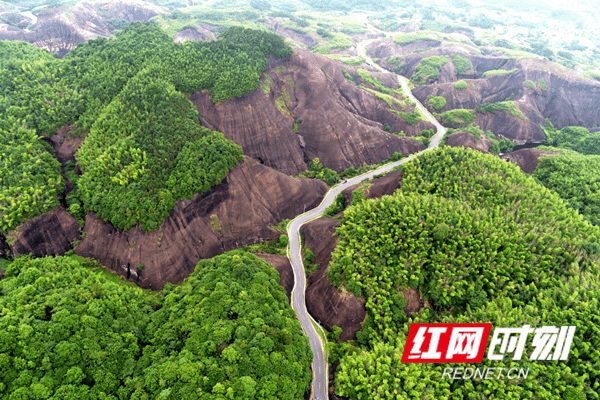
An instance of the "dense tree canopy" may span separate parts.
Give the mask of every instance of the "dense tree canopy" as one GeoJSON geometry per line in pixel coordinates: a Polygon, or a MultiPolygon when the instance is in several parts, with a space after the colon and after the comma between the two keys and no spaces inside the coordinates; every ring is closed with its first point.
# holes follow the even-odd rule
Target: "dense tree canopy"
{"type": "Polygon", "coordinates": [[[83,173],[78,182],[78,193],[87,210],[94,210],[101,217],[126,230],[139,223],[146,230],[156,230],[174,206],[177,199],[191,198],[194,193],[208,191],[212,185],[220,183],[230,169],[243,159],[241,148],[225,138],[222,134],[200,127],[196,109],[190,101],[170,84],[162,80],[152,71],[144,70],[131,80],[115,99],[104,111],[93,126],[89,136],[78,151],[76,157],[83,173]]]}
{"type": "Polygon", "coordinates": [[[556,156],[543,157],[538,160],[538,166],[533,175],[545,186],[554,191],[567,202],[570,207],[578,211],[594,225],[600,225],[600,156],[592,155],[563,154],[556,156]]]}
{"type": "MultiPolygon", "coordinates": [[[[431,398],[461,398],[466,393],[486,393],[491,398],[559,398],[565,388],[597,398],[598,372],[593,366],[600,361],[597,349],[600,330],[598,264],[600,231],[570,209],[553,193],[539,185],[515,166],[493,156],[459,148],[441,148],[427,153],[404,165],[400,189],[392,196],[369,200],[354,205],[344,212],[344,219],[338,231],[339,243],[332,257],[328,275],[333,282],[366,299],[367,319],[357,337],[363,351],[342,357],[336,385],[338,394],[354,399],[408,397],[431,398]],[[414,322],[492,322],[494,326],[551,325],[577,325],[577,331],[571,357],[565,363],[505,362],[504,366],[531,368],[530,378],[521,381],[459,380],[444,380],[440,378],[444,365],[400,363],[408,326],[414,322]],[[406,304],[401,291],[408,288],[417,289],[428,305],[409,319],[403,309],[406,304]]],[[[498,366],[486,359],[481,366],[498,366]]]]}
{"type": "Polygon", "coordinates": [[[7,40],[2,40],[0,43],[0,68],[4,68],[8,65],[17,62],[30,61],[42,61],[40,60],[48,61],[53,59],[53,56],[47,51],[31,45],[27,42],[7,40]]]}
{"type": "Polygon", "coordinates": [[[559,130],[554,127],[549,120],[546,120],[546,127],[543,128],[547,137],[545,143],[550,145],[574,150],[583,154],[591,154],[600,155],[600,132],[591,133],[586,127],[574,126],[565,127],[559,130]]]}
{"type": "Polygon", "coordinates": [[[148,399],[302,399],[311,382],[310,364],[312,357],[309,345],[278,281],[278,274],[273,268],[252,254],[238,251],[200,262],[195,271],[182,285],[167,287],[157,296],[134,286],[119,284],[94,267],[95,262],[74,256],[37,259],[22,257],[10,264],[0,285],[0,397],[14,399],[97,399],[101,398],[148,399]]]}
{"type": "Polygon", "coordinates": [[[37,136],[33,132],[15,124],[13,128],[4,131],[0,126],[0,231],[8,232],[24,221],[30,218],[52,210],[59,205],[57,194],[64,189],[65,184],[60,173],[60,164],[47,150],[37,136]]]}
{"type": "Polygon", "coordinates": [[[217,184],[241,158],[241,150],[218,133],[211,133],[199,126],[197,114],[185,96],[202,89],[208,90],[216,104],[258,88],[260,75],[267,65],[266,56],[285,57],[293,52],[281,37],[268,32],[237,27],[230,28],[213,41],[178,44],[153,24],[133,23],[114,39],[99,38],[80,45],[61,60],[29,44],[13,42],[0,42],[0,55],[6,55],[0,62],[0,128],[3,136],[0,163],[5,166],[0,184],[1,229],[5,233],[27,220],[55,207],[64,184],[58,177],[57,164],[46,156],[39,136],[50,136],[66,125],[74,124],[71,134],[90,134],[78,157],[84,174],[76,191],[69,198],[70,210],[94,210],[120,228],[128,228],[140,222],[145,230],[156,229],[178,199],[188,198],[217,184]],[[31,204],[26,211],[23,204],[31,204]]]}

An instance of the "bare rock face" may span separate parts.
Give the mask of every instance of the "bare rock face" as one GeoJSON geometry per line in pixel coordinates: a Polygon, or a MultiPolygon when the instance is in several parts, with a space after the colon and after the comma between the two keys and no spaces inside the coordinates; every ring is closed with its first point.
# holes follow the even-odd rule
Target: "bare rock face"
{"type": "Polygon", "coordinates": [[[600,82],[587,78],[580,73],[534,56],[528,59],[513,59],[492,48],[483,48],[483,54],[475,54],[472,43],[446,45],[430,40],[425,40],[399,45],[388,39],[383,41],[375,42],[370,45],[370,56],[379,58],[379,64],[391,71],[391,66],[387,64],[386,59],[391,56],[403,56],[402,67],[399,73],[410,78],[422,59],[426,57],[459,54],[469,59],[473,67],[460,75],[450,61],[440,68],[438,77],[424,86],[417,86],[412,93],[425,105],[428,95],[444,96],[448,102],[441,112],[456,109],[473,109],[481,103],[495,103],[509,99],[516,102],[517,108],[523,117],[512,115],[504,110],[493,113],[477,114],[477,120],[473,123],[480,126],[485,131],[489,130],[518,144],[544,142],[545,136],[540,126],[547,118],[558,128],[569,126],[582,126],[590,128],[600,120],[600,82]],[[484,73],[493,70],[515,71],[509,74],[484,76],[484,73]],[[460,90],[454,88],[454,83],[463,78],[467,83],[467,88],[460,90]],[[534,89],[524,86],[526,81],[534,85],[534,89]],[[431,47],[428,51],[414,53],[415,50],[422,50],[431,47]]]}
{"type": "MultiPolygon", "coordinates": [[[[380,198],[385,195],[391,195],[400,187],[402,178],[402,170],[398,170],[389,173],[382,177],[373,180],[368,183],[362,193],[362,194],[365,199],[380,198]]],[[[364,184],[357,184],[346,189],[342,192],[347,203],[348,204],[352,204],[353,192],[364,184]]]]}
{"type": "Polygon", "coordinates": [[[285,290],[288,298],[291,302],[291,293],[293,289],[294,285],[294,279],[293,270],[288,257],[279,255],[256,253],[255,255],[263,259],[268,263],[274,267],[280,274],[280,284],[285,290]]]}
{"type": "Polygon", "coordinates": [[[178,32],[174,38],[175,43],[182,43],[186,41],[204,41],[216,39],[216,35],[209,29],[199,24],[196,28],[191,27],[187,27],[178,32]]]}
{"type": "Polygon", "coordinates": [[[5,236],[0,231],[0,258],[10,259],[11,257],[11,249],[5,236]]]}
{"type": "Polygon", "coordinates": [[[439,96],[443,95],[448,102],[442,111],[459,108],[472,109],[482,103],[495,103],[510,99],[515,102],[517,108],[524,117],[512,115],[506,111],[498,111],[494,113],[477,113],[477,120],[473,123],[485,131],[489,130],[518,144],[543,142],[546,138],[540,125],[544,125],[546,117],[558,128],[569,126],[583,126],[590,128],[600,120],[600,82],[583,78],[573,71],[562,70],[560,66],[542,60],[531,59],[527,60],[510,60],[501,69],[506,70],[518,69],[511,74],[484,77],[467,81],[467,89],[457,90],[452,82],[441,83],[415,88],[414,95],[424,103],[429,95],[439,96]],[[534,90],[523,85],[528,80],[536,86],[534,90]]]}
{"type": "Polygon", "coordinates": [[[396,43],[391,38],[380,41],[373,42],[367,46],[369,56],[373,58],[386,58],[390,56],[402,55],[403,56],[408,55],[416,51],[440,46],[442,41],[436,40],[419,40],[401,45],[396,43]]]}
{"type": "MultiPolygon", "coordinates": [[[[383,124],[388,123],[396,132],[403,131],[409,136],[417,135],[422,130],[433,126],[421,120],[416,126],[410,126],[399,116],[386,110],[390,106],[369,92],[348,81],[343,73],[341,64],[307,51],[297,49],[288,59],[271,59],[266,73],[261,80],[263,86],[239,99],[235,98],[217,105],[212,102],[208,93],[200,91],[193,94],[190,99],[196,106],[201,116],[201,122],[206,126],[220,131],[243,148],[245,154],[287,174],[295,175],[307,169],[307,162],[318,157],[325,167],[340,171],[352,166],[377,163],[388,158],[395,152],[403,154],[415,153],[425,147],[419,142],[383,131],[383,124]]],[[[353,68],[344,66],[349,75],[358,76],[353,68]]],[[[409,106],[406,111],[413,111],[409,106]]]]}
{"type": "Polygon", "coordinates": [[[38,47],[46,49],[63,57],[80,43],[100,37],[114,37],[110,32],[116,28],[108,21],[115,19],[130,22],[144,22],[159,14],[168,14],[163,8],[142,0],[121,0],[117,2],[109,0],[102,0],[94,3],[81,2],[71,7],[60,7],[41,10],[37,16],[20,14],[24,16],[23,26],[0,29],[0,40],[21,40],[29,42],[38,47]],[[34,26],[35,30],[28,30],[29,23],[34,26]]]}
{"type": "Polygon", "coordinates": [[[489,148],[491,147],[492,143],[485,135],[481,135],[476,143],[473,133],[468,132],[456,132],[448,136],[447,141],[447,145],[453,147],[463,147],[478,150],[484,153],[489,152],[489,148]]]}
{"type": "Polygon", "coordinates": [[[22,225],[17,229],[14,243],[11,247],[11,255],[13,258],[19,255],[26,255],[30,253],[35,257],[42,257],[50,255],[64,255],[65,252],[73,248],[72,243],[80,238],[82,232],[76,219],[63,208],[60,207],[51,213],[47,213],[27,223],[22,225]]]}
{"type": "Polygon", "coordinates": [[[283,24],[286,18],[277,18],[269,17],[268,25],[274,28],[275,33],[288,38],[292,40],[297,46],[305,48],[309,50],[318,43],[316,39],[311,36],[310,34],[297,32],[290,29],[286,29],[283,24]]]}
{"type": "Polygon", "coordinates": [[[180,202],[158,230],[153,232],[143,232],[139,226],[126,231],[118,229],[89,213],[86,218],[85,229],[86,236],[75,250],[76,254],[97,259],[105,266],[143,287],[161,289],[166,282],[178,283],[191,274],[200,259],[210,258],[241,246],[278,238],[280,233],[269,226],[278,224],[281,220],[292,217],[319,204],[328,187],[322,181],[296,178],[292,178],[262,165],[256,161],[247,159],[231,170],[225,181],[209,192],[195,195],[193,199],[180,202]]]}
{"type": "Polygon", "coordinates": [[[69,160],[75,163],[76,161],[74,156],[79,147],[84,142],[84,137],[70,138],[69,139],[68,134],[74,125],[67,125],[59,130],[57,134],[54,135],[49,139],[55,151],[55,157],[63,166],[69,160]]]}
{"type": "Polygon", "coordinates": [[[538,159],[543,156],[550,155],[556,155],[560,154],[560,150],[555,152],[537,149],[521,149],[516,151],[504,154],[499,157],[506,160],[517,164],[524,172],[528,174],[532,174],[537,167],[538,163],[538,159]]]}
{"type": "Polygon", "coordinates": [[[404,308],[404,310],[408,317],[410,317],[415,313],[419,312],[425,305],[425,301],[422,300],[421,295],[419,290],[413,289],[409,287],[401,292],[407,304],[404,308]]]}
{"type": "Polygon", "coordinates": [[[331,260],[331,255],[337,244],[338,239],[333,234],[341,221],[329,218],[320,218],[306,224],[302,228],[305,238],[305,245],[315,253],[315,262],[320,265],[319,270],[309,275],[307,280],[306,297],[307,309],[317,321],[330,330],[336,325],[342,328],[341,341],[356,339],[356,334],[361,328],[366,315],[364,300],[356,298],[353,294],[346,292],[340,293],[328,279],[326,273],[328,265],[331,260]]]}

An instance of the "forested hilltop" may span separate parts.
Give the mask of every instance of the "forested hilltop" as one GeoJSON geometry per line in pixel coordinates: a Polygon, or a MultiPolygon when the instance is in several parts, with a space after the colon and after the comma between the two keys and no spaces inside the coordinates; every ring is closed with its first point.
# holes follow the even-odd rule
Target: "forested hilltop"
{"type": "Polygon", "coordinates": [[[212,132],[200,126],[197,111],[185,96],[199,90],[208,90],[216,103],[256,90],[261,72],[266,68],[266,56],[284,57],[292,52],[281,37],[267,32],[233,27],[213,41],[178,44],[153,24],[130,24],[115,40],[100,38],[79,46],[65,58],[59,60],[30,45],[0,42],[0,53],[11,55],[0,63],[0,124],[2,147],[0,178],[0,220],[2,232],[6,234],[25,221],[55,208],[64,192],[60,166],[46,151],[47,147],[41,138],[50,136],[66,125],[73,124],[70,136],[88,136],[77,156],[81,177],[71,175],[75,188],[66,199],[70,211],[81,220],[85,211],[94,211],[117,227],[124,229],[140,224],[144,230],[156,230],[178,200],[189,198],[221,182],[231,168],[243,159],[241,149],[218,132],[212,132]]]}
{"type": "Polygon", "coordinates": [[[0,382],[0,398],[7,399],[178,399],[301,399],[308,389],[312,378],[310,367],[312,352],[278,279],[278,273],[264,261],[249,253],[235,251],[199,263],[194,274],[178,287],[170,285],[157,294],[115,281],[93,261],[73,256],[36,259],[21,256],[8,267],[5,279],[0,281],[0,382]]]}
{"type": "MultiPolygon", "coordinates": [[[[351,399],[412,397],[429,398],[464,398],[473,393],[486,393],[489,398],[596,398],[599,378],[595,364],[599,363],[597,347],[600,329],[598,265],[600,230],[587,222],[553,193],[538,184],[512,164],[472,150],[444,147],[424,154],[403,166],[401,188],[392,196],[356,202],[346,210],[338,234],[340,238],[327,274],[333,283],[366,300],[367,318],[357,336],[358,348],[349,343],[337,345],[334,354],[341,359],[335,384],[337,394],[351,399]],[[460,323],[491,322],[495,327],[557,325],[577,325],[577,330],[569,360],[564,362],[503,361],[502,367],[531,368],[526,380],[443,380],[441,376],[444,364],[404,364],[400,363],[410,323],[460,323]],[[426,306],[409,316],[402,310],[407,305],[402,292],[408,289],[417,290],[426,306]]],[[[485,359],[482,366],[499,366],[485,359]]]]}

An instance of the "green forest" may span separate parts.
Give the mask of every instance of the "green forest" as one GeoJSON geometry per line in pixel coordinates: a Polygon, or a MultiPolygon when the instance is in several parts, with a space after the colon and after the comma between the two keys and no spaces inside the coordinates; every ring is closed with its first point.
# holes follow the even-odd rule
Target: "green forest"
{"type": "Polygon", "coordinates": [[[282,57],[290,55],[292,50],[280,36],[268,32],[237,27],[229,28],[214,41],[179,44],[153,24],[132,23],[114,39],[101,38],[79,45],[63,59],[56,59],[46,51],[24,43],[0,41],[0,126],[2,151],[0,161],[0,229],[6,234],[24,222],[56,207],[64,190],[59,165],[53,159],[42,139],[53,135],[62,127],[73,124],[70,135],[89,135],[77,158],[83,173],[74,194],[69,194],[68,205],[71,210],[93,210],[116,226],[125,229],[140,223],[145,230],[157,229],[177,200],[188,198],[221,182],[231,168],[242,160],[241,149],[220,134],[200,127],[197,113],[186,96],[199,90],[208,90],[215,104],[240,96],[258,87],[260,75],[266,68],[267,56],[282,57]]]}
{"type": "Polygon", "coordinates": [[[162,292],[152,293],[127,282],[107,278],[108,273],[97,267],[97,262],[75,256],[40,258],[20,257],[8,266],[5,279],[0,282],[0,397],[14,399],[256,399],[301,399],[310,387],[312,352],[279,281],[278,273],[262,259],[242,251],[233,251],[198,264],[194,273],[178,286],[167,284],[162,292]]]}
{"type": "Polygon", "coordinates": [[[160,79],[158,71],[148,72],[144,69],[130,81],[116,98],[109,104],[93,126],[88,137],[76,154],[76,159],[83,173],[77,184],[77,191],[86,211],[95,210],[99,217],[109,221],[116,227],[127,229],[139,224],[145,230],[156,230],[175,205],[175,201],[193,197],[194,193],[209,191],[212,185],[218,184],[237,163],[243,161],[241,148],[217,132],[213,132],[199,125],[198,112],[190,101],[170,84],[160,79]]]}
{"type": "Polygon", "coordinates": [[[562,155],[543,157],[538,160],[538,165],[533,175],[542,184],[555,192],[566,201],[568,205],[582,215],[591,223],[595,225],[600,225],[600,156],[592,155],[568,154],[560,154],[562,155]]]}
{"type": "MultiPolygon", "coordinates": [[[[360,350],[342,354],[335,384],[337,394],[351,399],[396,398],[460,399],[475,393],[502,399],[538,398],[561,399],[567,393],[576,398],[598,398],[600,352],[598,350],[600,330],[598,264],[600,229],[590,224],[556,195],[522,172],[516,165],[470,149],[444,147],[423,154],[402,167],[401,186],[394,195],[355,203],[344,212],[344,218],[337,232],[339,240],[328,270],[328,276],[336,286],[343,287],[366,300],[367,317],[357,337],[360,350]],[[500,366],[530,368],[529,378],[524,380],[441,380],[444,364],[404,364],[400,362],[410,323],[448,323],[452,322],[490,322],[495,326],[577,325],[576,337],[568,361],[547,363],[505,360],[500,366]],[[427,306],[409,317],[404,311],[406,304],[401,291],[410,288],[418,290],[427,306]]],[[[486,359],[480,367],[499,366],[486,359]]]]}
{"type": "Polygon", "coordinates": [[[0,127],[0,231],[8,232],[30,216],[36,216],[54,209],[59,205],[58,193],[64,191],[65,183],[60,172],[60,164],[48,151],[34,131],[26,129],[22,126],[16,126],[6,130],[0,127]]]}
{"type": "Polygon", "coordinates": [[[579,126],[568,126],[561,129],[556,129],[550,121],[546,119],[546,126],[542,127],[546,136],[545,144],[562,148],[570,149],[582,154],[591,154],[600,155],[600,132],[591,133],[587,128],[579,126]]]}

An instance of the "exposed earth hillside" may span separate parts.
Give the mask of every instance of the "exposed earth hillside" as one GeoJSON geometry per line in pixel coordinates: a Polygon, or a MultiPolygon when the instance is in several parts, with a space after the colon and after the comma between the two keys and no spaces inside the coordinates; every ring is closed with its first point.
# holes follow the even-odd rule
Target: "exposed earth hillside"
{"type": "Polygon", "coordinates": [[[124,232],[97,218],[91,213],[87,216],[84,229],[85,237],[75,250],[76,254],[97,259],[104,265],[144,287],[161,288],[165,282],[178,283],[187,277],[200,259],[210,258],[232,249],[266,240],[277,239],[281,233],[270,227],[317,205],[328,188],[323,182],[301,178],[292,178],[264,166],[253,160],[248,159],[234,168],[223,183],[207,193],[195,196],[192,200],[178,202],[158,231],[144,232],[138,227],[124,232]],[[141,263],[144,270],[138,268],[141,263]]]}
{"type": "Polygon", "coordinates": [[[13,22],[11,25],[0,22],[0,40],[19,40],[29,42],[36,46],[57,54],[62,57],[75,48],[78,44],[100,37],[114,37],[111,32],[133,22],[145,22],[156,15],[168,13],[165,9],[149,2],[141,0],[104,0],[96,2],[80,2],[71,7],[46,8],[40,11],[37,16],[17,13],[1,15],[13,22]]]}
{"type": "Polygon", "coordinates": [[[441,46],[441,41],[415,41],[400,46],[389,39],[383,42],[375,42],[371,45],[369,54],[379,59],[383,66],[410,77],[415,76],[418,68],[431,57],[441,57],[449,59],[422,82],[427,85],[415,87],[414,94],[424,105],[430,96],[444,96],[445,107],[430,110],[440,113],[455,109],[474,110],[483,103],[497,103],[509,101],[513,104],[509,110],[498,110],[494,112],[475,111],[474,125],[520,144],[531,142],[541,142],[546,138],[541,127],[547,117],[555,126],[584,126],[591,129],[600,119],[600,82],[585,77],[581,74],[533,55],[513,58],[491,48],[482,48],[475,54],[473,44],[454,43],[441,46]],[[387,62],[398,57],[403,60],[399,69],[387,62]],[[462,65],[451,60],[458,55],[466,62],[462,65]],[[415,46],[427,50],[414,53],[415,46]],[[464,87],[457,85],[458,80],[466,83],[464,87]]]}
{"type": "MultiPolygon", "coordinates": [[[[422,144],[408,138],[396,136],[383,130],[384,124],[388,124],[392,132],[404,131],[407,136],[418,136],[421,130],[433,127],[428,122],[419,120],[412,126],[396,113],[403,110],[411,114],[414,108],[395,93],[396,100],[391,100],[391,95],[379,94],[384,100],[356,85],[365,83],[353,67],[343,65],[307,51],[298,49],[287,59],[270,60],[267,70],[261,79],[261,87],[240,99],[233,99],[217,105],[212,102],[207,92],[194,93],[190,98],[197,108],[205,126],[223,132],[225,136],[241,146],[245,154],[287,174],[296,174],[307,169],[308,161],[318,157],[325,167],[341,172],[348,167],[375,164],[390,157],[394,152],[409,154],[425,148],[422,144]],[[356,81],[351,82],[344,76],[344,72],[356,81]]],[[[397,83],[392,79],[386,79],[385,85],[397,89],[397,83]]],[[[374,78],[384,80],[383,75],[373,74],[374,78]]]]}

